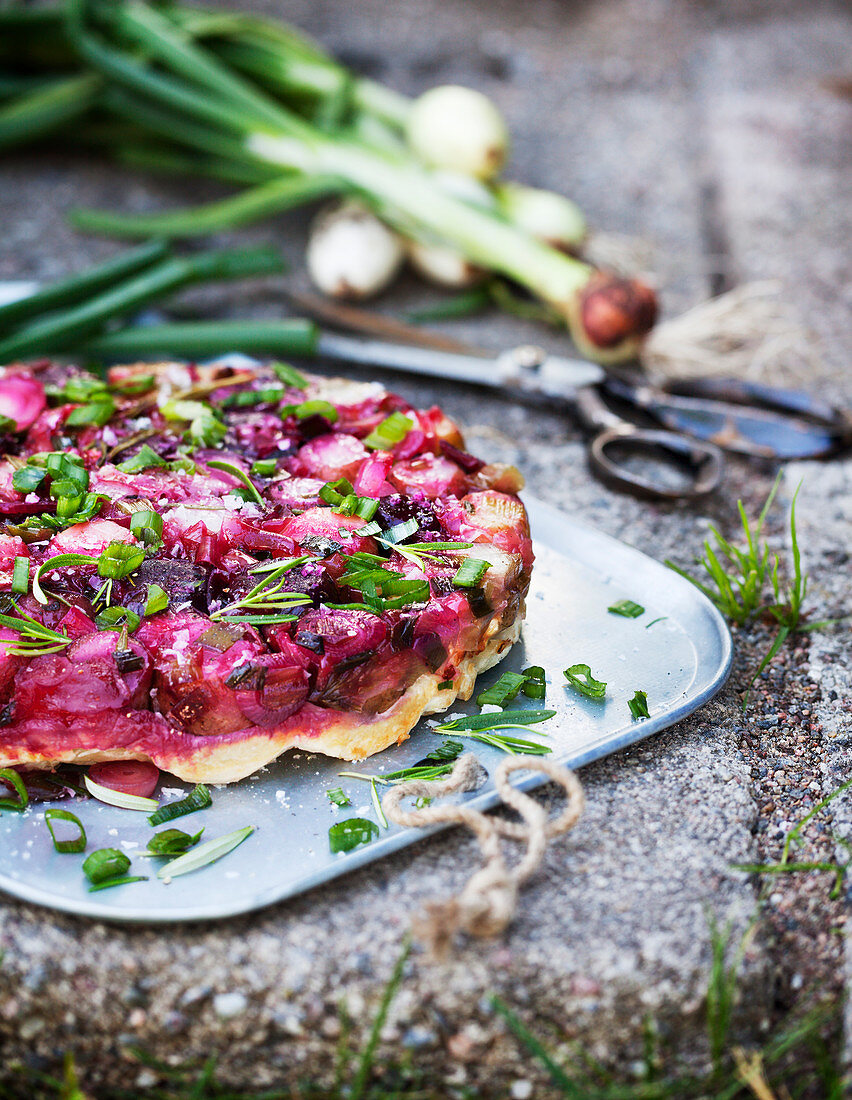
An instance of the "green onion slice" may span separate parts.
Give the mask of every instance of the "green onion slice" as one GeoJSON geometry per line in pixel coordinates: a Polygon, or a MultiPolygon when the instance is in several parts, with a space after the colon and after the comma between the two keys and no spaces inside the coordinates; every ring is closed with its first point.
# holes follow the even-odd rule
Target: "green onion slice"
{"type": "Polygon", "coordinates": [[[119,463],[117,469],[127,473],[138,473],[151,468],[167,466],[167,462],[147,444],[143,444],[137,454],[119,463]]]}
{"type": "Polygon", "coordinates": [[[203,784],[197,784],[185,798],[159,807],[148,819],[150,825],[155,826],[174,820],[178,818],[206,808],[213,804],[208,787],[203,784]]]}
{"type": "Polygon", "coordinates": [[[487,705],[496,705],[502,707],[508,702],[515,699],[526,680],[526,675],[510,672],[504,672],[496,683],[476,697],[476,703],[481,707],[487,705]]]}
{"type": "Polygon", "coordinates": [[[43,469],[39,469],[33,466],[27,465],[14,471],[12,478],[12,484],[14,489],[19,492],[28,493],[35,491],[41,486],[47,475],[47,471],[43,469]]]}
{"type": "Polygon", "coordinates": [[[277,378],[286,385],[294,388],[303,390],[307,388],[308,382],[304,376],[289,364],[282,362],[275,362],[270,365],[277,378]]]}
{"type": "Polygon", "coordinates": [[[129,875],[117,875],[98,882],[89,887],[89,892],[94,892],[136,882],[147,881],[147,876],[129,875]]]}
{"type": "Polygon", "coordinates": [[[160,514],[150,509],[140,509],[132,513],[130,519],[130,531],[138,538],[147,543],[161,538],[163,530],[163,520],[160,514]]]}
{"type": "Polygon", "coordinates": [[[22,595],[27,593],[29,589],[29,558],[22,556],[16,556],[15,559],[11,585],[12,592],[18,594],[22,595]]]}
{"type": "Polygon", "coordinates": [[[124,875],[130,866],[131,861],[125,853],[115,848],[104,848],[92,852],[81,865],[84,873],[91,882],[96,884],[120,875],[124,875]]]}
{"type": "Polygon", "coordinates": [[[575,664],[562,672],[571,686],[585,696],[592,699],[601,700],[605,697],[607,684],[592,677],[590,666],[586,664],[575,664]]]}
{"type": "Polygon", "coordinates": [[[145,559],[145,550],[135,545],[119,542],[113,542],[103,550],[98,559],[98,575],[110,579],[122,579],[137,570],[145,559]]]}
{"type": "Polygon", "coordinates": [[[277,459],[259,459],[253,462],[250,471],[251,475],[259,477],[269,478],[273,477],[276,472],[277,466],[277,459]]]}
{"type": "Polygon", "coordinates": [[[377,426],[363,441],[365,446],[372,449],[389,450],[404,440],[408,433],[414,426],[413,420],[396,410],[381,422],[377,426]]]}
{"type": "Polygon", "coordinates": [[[466,558],[452,578],[453,586],[470,588],[478,585],[491,563],[478,558],[466,558]]]}
{"type": "Polygon", "coordinates": [[[255,826],[248,826],[218,838],[211,840],[172,860],[158,871],[158,878],[168,880],[178,876],[192,872],[216,861],[229,853],[249,837],[255,830],[255,826]]]}
{"type": "Polygon", "coordinates": [[[96,617],[95,622],[99,630],[109,630],[120,631],[126,628],[129,633],[134,633],[138,628],[141,622],[139,615],[131,609],[116,605],[105,607],[96,617]]]}
{"type": "Polygon", "coordinates": [[[473,715],[447,722],[435,727],[437,732],[470,731],[482,732],[493,729],[510,728],[518,728],[541,723],[555,716],[556,710],[538,709],[525,709],[521,710],[504,710],[500,712],[473,715]]]}
{"type": "Polygon", "coordinates": [[[647,694],[643,691],[637,689],[634,694],[633,698],[628,701],[628,705],[633,719],[648,718],[650,714],[647,701],[647,694]]]}
{"type": "Polygon", "coordinates": [[[105,394],[96,400],[90,403],[78,406],[71,411],[64,422],[66,427],[103,426],[111,419],[116,409],[115,402],[111,396],[105,394]]]}
{"type": "Polygon", "coordinates": [[[525,681],[522,687],[523,694],[529,698],[542,701],[545,697],[545,669],[541,666],[530,666],[523,670],[525,681]]]}
{"type": "Polygon", "coordinates": [[[159,803],[155,799],[128,794],[101,785],[92,780],[89,775],[84,775],[84,783],[87,790],[93,797],[102,802],[119,808],[137,811],[146,812],[157,809],[159,803]]]}
{"type": "Polygon", "coordinates": [[[26,809],[29,803],[29,796],[25,786],[19,774],[13,768],[0,769],[0,780],[12,786],[18,798],[0,797],[0,809],[22,812],[26,809]]]}
{"type": "Polygon", "coordinates": [[[341,807],[351,805],[351,800],[343,791],[341,787],[329,789],[326,792],[328,799],[335,805],[341,807]]]}
{"type": "Polygon", "coordinates": [[[83,825],[77,816],[69,811],[57,808],[49,808],[45,810],[44,819],[51,836],[55,850],[60,853],[80,853],[85,850],[87,842],[87,836],[83,825]],[[54,830],[53,821],[65,821],[77,827],[78,836],[67,839],[58,839],[54,830]]]}
{"type": "Polygon", "coordinates": [[[371,842],[379,836],[379,826],[374,822],[366,818],[355,817],[333,824],[329,829],[329,846],[332,853],[348,852],[361,845],[371,842]]]}
{"type": "Polygon", "coordinates": [[[148,617],[166,609],[169,605],[169,597],[165,590],[160,586],[154,583],[150,583],[147,587],[147,596],[143,611],[144,616],[148,617]]]}
{"type": "Polygon", "coordinates": [[[166,829],[154,835],[149,841],[147,850],[142,854],[156,856],[176,856],[182,854],[197,844],[202,836],[204,827],[192,836],[181,830],[173,828],[166,829]]]}
{"type": "Polygon", "coordinates": [[[645,612],[645,608],[639,604],[628,599],[622,599],[607,608],[608,612],[632,619],[638,618],[645,612]]]}

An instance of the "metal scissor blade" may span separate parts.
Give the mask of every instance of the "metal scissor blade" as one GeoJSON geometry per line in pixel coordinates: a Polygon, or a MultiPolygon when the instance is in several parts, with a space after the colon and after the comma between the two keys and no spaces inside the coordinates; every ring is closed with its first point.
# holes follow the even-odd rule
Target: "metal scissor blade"
{"type": "Polygon", "coordinates": [[[337,360],[497,388],[512,389],[569,401],[577,389],[602,381],[604,371],[596,364],[549,355],[536,348],[517,348],[494,357],[458,354],[375,340],[365,340],[329,333],[321,333],[317,346],[317,353],[337,360]]]}

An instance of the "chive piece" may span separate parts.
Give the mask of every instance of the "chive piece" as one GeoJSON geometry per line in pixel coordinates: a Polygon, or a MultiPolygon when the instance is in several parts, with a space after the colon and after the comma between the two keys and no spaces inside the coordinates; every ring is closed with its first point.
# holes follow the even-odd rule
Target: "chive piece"
{"type": "Polygon", "coordinates": [[[57,808],[47,808],[44,814],[45,823],[51,835],[55,850],[60,853],[81,853],[86,849],[87,839],[84,827],[78,817],[69,811],[57,808]],[[68,839],[61,840],[57,839],[52,821],[64,821],[72,824],[78,828],[78,836],[68,839]]]}
{"type": "Polygon", "coordinates": [[[393,526],[383,533],[382,541],[387,544],[395,545],[402,542],[413,534],[418,530],[419,526],[418,519],[411,518],[393,526]]]}
{"type": "Polygon", "coordinates": [[[282,400],[285,392],[282,387],[265,387],[255,390],[243,390],[229,395],[221,403],[221,408],[250,408],[262,404],[276,404],[282,400]]]}
{"type": "Polygon", "coordinates": [[[526,697],[542,701],[545,697],[545,672],[543,666],[530,666],[522,671],[526,679],[521,689],[526,697]]]}
{"type": "Polygon", "coordinates": [[[350,481],[344,477],[337,480],[325,483],[320,489],[317,496],[324,502],[332,506],[341,504],[347,496],[353,494],[354,490],[350,481]]]}
{"type": "Polygon", "coordinates": [[[247,826],[218,838],[211,840],[172,860],[158,871],[157,877],[166,880],[195,871],[216,861],[229,853],[249,837],[255,830],[255,826],[247,826]]]}
{"type": "Polygon", "coordinates": [[[575,664],[562,672],[571,686],[582,694],[591,699],[602,700],[605,696],[607,684],[592,677],[590,666],[586,664],[575,664]]]}
{"type": "Polygon", "coordinates": [[[464,746],[462,742],[447,738],[427,755],[419,764],[420,765],[427,763],[438,763],[455,760],[460,755],[463,750],[464,746]]]}
{"type": "Polygon", "coordinates": [[[143,444],[137,454],[118,464],[117,468],[123,472],[130,473],[138,473],[154,467],[164,467],[168,464],[162,457],[147,444],[143,444]]]}
{"type": "Polygon", "coordinates": [[[466,558],[452,578],[453,585],[457,587],[471,588],[478,585],[491,563],[478,558],[466,558]]]}
{"type": "Polygon", "coordinates": [[[622,599],[607,608],[608,612],[632,619],[638,618],[645,612],[645,608],[639,604],[628,599],[622,599]]]}
{"type": "Polygon", "coordinates": [[[253,462],[250,470],[251,476],[270,478],[274,476],[277,468],[277,459],[260,459],[253,462]]]}
{"type": "Polygon", "coordinates": [[[129,633],[134,633],[138,628],[141,622],[140,616],[131,609],[116,604],[105,608],[96,615],[95,622],[99,630],[109,630],[120,631],[126,628],[129,633]]]}
{"type": "Polygon", "coordinates": [[[413,420],[396,410],[381,422],[377,426],[363,441],[365,446],[372,449],[389,450],[404,440],[408,433],[414,426],[413,420]]]}
{"type": "Polygon", "coordinates": [[[149,825],[156,826],[169,822],[177,818],[206,808],[213,804],[208,787],[203,784],[197,784],[185,798],[160,807],[148,817],[149,825]]]}
{"type": "Polygon", "coordinates": [[[27,593],[29,589],[29,558],[22,556],[16,556],[14,564],[11,586],[12,593],[23,595],[27,593]]]}
{"type": "Polygon", "coordinates": [[[281,411],[282,418],[293,414],[300,420],[316,415],[322,416],[331,423],[335,423],[340,418],[336,407],[327,401],[319,399],[312,399],[299,404],[284,406],[281,411]]]}
{"type": "Polygon", "coordinates": [[[375,777],[371,779],[371,797],[378,821],[383,829],[388,829],[389,825],[378,796],[378,792],[375,777]]]}
{"type": "Polygon", "coordinates": [[[174,856],[182,854],[197,844],[203,833],[203,828],[193,835],[174,828],[169,828],[155,834],[149,841],[147,849],[143,854],[157,856],[174,856]]]}
{"type": "Polygon", "coordinates": [[[657,623],[661,621],[666,621],[668,618],[668,616],[661,616],[656,618],[646,625],[645,629],[648,629],[657,623]]]}
{"type": "Polygon", "coordinates": [[[528,755],[546,755],[552,753],[552,748],[547,745],[485,730],[481,732],[467,734],[471,739],[498,749],[511,755],[523,754],[528,755]]]}
{"type": "Polygon", "coordinates": [[[649,718],[650,714],[647,701],[647,695],[644,691],[636,690],[632,699],[627,702],[633,719],[649,718]]]}
{"type": "Polygon", "coordinates": [[[114,580],[121,579],[129,575],[139,568],[145,559],[145,550],[137,546],[119,542],[114,542],[107,546],[102,552],[97,560],[99,576],[114,580]]]}
{"type": "Polygon", "coordinates": [[[166,609],[169,605],[169,597],[165,590],[157,584],[152,583],[147,586],[147,596],[143,611],[144,617],[148,617],[166,609]]]}
{"type": "Polygon", "coordinates": [[[258,491],[244,471],[234,464],[220,460],[209,460],[205,463],[209,468],[220,470],[238,479],[245,487],[252,501],[257,504],[263,506],[264,502],[258,491]]]}
{"type": "Polygon", "coordinates": [[[110,384],[110,389],[118,393],[123,396],[136,396],[145,393],[153,388],[156,380],[154,375],[150,374],[146,375],[138,375],[114,382],[110,384]]]}
{"type": "Polygon", "coordinates": [[[130,866],[131,861],[125,853],[115,848],[104,848],[92,852],[82,864],[82,870],[91,883],[96,884],[120,875],[124,875],[130,866]]]}
{"type": "Polygon", "coordinates": [[[329,789],[326,792],[328,799],[335,805],[341,807],[351,805],[351,800],[343,791],[341,787],[329,789]]]}
{"type": "Polygon", "coordinates": [[[508,702],[516,698],[526,679],[525,675],[511,672],[504,672],[495,684],[485,691],[480,693],[476,698],[476,703],[481,707],[487,705],[496,705],[502,707],[508,702]]]}
{"type": "Polygon", "coordinates": [[[308,382],[304,376],[289,364],[282,362],[272,362],[270,366],[277,378],[291,388],[295,388],[303,390],[307,388],[308,382]]]}
{"type": "Polygon", "coordinates": [[[443,723],[434,729],[438,732],[471,731],[480,732],[503,728],[517,728],[544,722],[555,716],[556,710],[536,709],[524,709],[473,715],[443,723]]]}
{"type": "Polygon", "coordinates": [[[17,795],[17,798],[0,797],[0,810],[4,809],[19,812],[25,811],[29,803],[29,795],[19,774],[12,768],[0,769],[0,781],[12,787],[17,795]]]}
{"type": "Polygon", "coordinates": [[[438,685],[438,690],[443,690],[451,688],[455,685],[453,679],[442,680],[438,685]]]}
{"type": "Polygon", "coordinates": [[[148,880],[147,876],[129,875],[117,875],[98,882],[90,886],[88,892],[95,892],[127,884],[148,880]]]}
{"type": "Polygon", "coordinates": [[[41,486],[46,476],[47,471],[28,465],[26,465],[14,471],[12,478],[12,484],[14,489],[19,492],[28,493],[35,491],[41,486]]]}
{"type": "Polygon", "coordinates": [[[73,409],[66,418],[64,423],[65,427],[82,427],[93,426],[102,427],[109,421],[114,414],[116,408],[114,400],[108,394],[104,398],[84,405],[80,405],[73,409]]]}
{"type": "Polygon", "coordinates": [[[329,846],[332,853],[348,852],[361,845],[372,841],[378,837],[380,831],[377,824],[365,818],[355,817],[333,824],[329,829],[329,846]]]}
{"type": "Polygon", "coordinates": [[[157,800],[124,793],[101,785],[91,779],[87,773],[84,777],[84,784],[90,794],[99,801],[124,809],[144,812],[158,808],[157,800]]]}

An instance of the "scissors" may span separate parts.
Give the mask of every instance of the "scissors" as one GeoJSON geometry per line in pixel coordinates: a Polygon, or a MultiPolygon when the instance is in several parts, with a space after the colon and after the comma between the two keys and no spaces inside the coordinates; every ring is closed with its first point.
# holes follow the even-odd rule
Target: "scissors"
{"type": "MultiPolygon", "coordinates": [[[[771,459],[825,457],[852,444],[852,416],[797,391],[779,389],[732,380],[690,380],[656,385],[616,374],[588,361],[550,354],[538,346],[524,345],[496,355],[352,308],[343,321],[304,297],[298,303],[328,321],[364,331],[378,326],[384,337],[379,339],[329,332],[311,321],[292,318],[258,326],[265,335],[259,340],[250,321],[215,321],[216,343],[235,352],[280,354],[327,358],[373,369],[380,368],[484,386],[521,400],[571,410],[591,437],[588,454],[591,471],[611,487],[655,500],[698,499],[712,492],[721,481],[725,451],[771,459]],[[650,428],[641,422],[649,419],[656,424],[650,428]]],[[[212,353],[205,321],[134,327],[90,343],[90,352],[110,358],[120,357],[123,340],[137,354],[180,352],[198,358],[212,353]]],[[[0,284],[0,298],[21,295],[22,283],[0,284]]]]}

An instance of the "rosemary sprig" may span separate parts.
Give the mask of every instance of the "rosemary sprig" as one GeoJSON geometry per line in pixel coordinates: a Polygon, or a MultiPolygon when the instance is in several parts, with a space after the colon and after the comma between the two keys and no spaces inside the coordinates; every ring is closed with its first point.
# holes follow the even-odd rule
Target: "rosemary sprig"
{"type": "Polygon", "coordinates": [[[252,625],[273,625],[295,620],[296,616],[288,613],[289,609],[311,603],[310,597],[300,593],[285,591],[284,586],[286,573],[293,567],[289,564],[280,567],[265,577],[242,598],[213,612],[210,620],[245,623],[252,625]]]}
{"type": "Polygon", "coordinates": [[[58,632],[44,625],[22,611],[13,599],[11,603],[19,617],[0,612],[0,625],[14,631],[19,635],[18,640],[0,639],[0,643],[6,647],[7,654],[12,655],[33,657],[60,651],[71,644],[72,640],[67,634],[58,632]]]}

